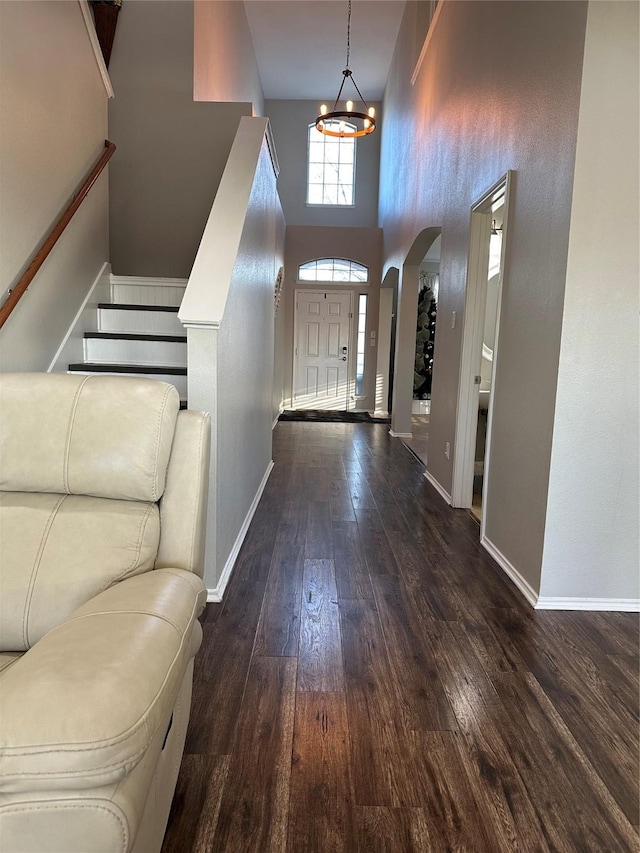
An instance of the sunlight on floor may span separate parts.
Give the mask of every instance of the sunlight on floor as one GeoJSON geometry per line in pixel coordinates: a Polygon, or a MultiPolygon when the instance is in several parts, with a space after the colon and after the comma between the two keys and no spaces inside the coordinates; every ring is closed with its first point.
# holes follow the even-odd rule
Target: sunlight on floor
{"type": "Polygon", "coordinates": [[[426,467],[427,463],[429,428],[430,416],[423,414],[412,414],[412,439],[403,439],[404,442],[424,464],[426,467]]]}

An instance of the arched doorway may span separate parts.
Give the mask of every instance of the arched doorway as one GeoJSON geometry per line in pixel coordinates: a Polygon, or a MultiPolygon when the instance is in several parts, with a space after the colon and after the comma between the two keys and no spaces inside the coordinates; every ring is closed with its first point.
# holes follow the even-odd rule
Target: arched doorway
{"type": "Polygon", "coordinates": [[[398,285],[398,297],[392,405],[391,435],[398,437],[410,438],[412,434],[412,416],[414,381],[416,373],[416,337],[421,267],[429,251],[442,232],[440,227],[429,227],[420,232],[414,241],[404,261],[398,285]]]}

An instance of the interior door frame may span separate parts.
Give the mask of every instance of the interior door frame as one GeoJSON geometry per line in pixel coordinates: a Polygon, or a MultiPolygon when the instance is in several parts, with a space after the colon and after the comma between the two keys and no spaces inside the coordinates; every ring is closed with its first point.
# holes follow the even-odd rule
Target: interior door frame
{"type": "Polygon", "coordinates": [[[492,380],[488,411],[483,483],[483,507],[481,525],[481,539],[484,538],[490,490],[489,480],[496,366],[498,362],[501,312],[510,197],[513,183],[513,172],[509,170],[471,206],[470,223],[470,240],[462,336],[462,345],[453,462],[452,507],[470,508],[472,503],[478,412],[479,386],[474,380],[481,356],[485,317],[492,205],[503,195],[504,211],[495,342],[492,369],[492,380]]]}
{"type": "Polygon", "coordinates": [[[347,355],[347,372],[346,407],[347,411],[355,407],[355,399],[352,401],[352,389],[355,389],[355,375],[351,375],[356,363],[352,358],[354,325],[354,293],[353,289],[340,289],[335,287],[319,288],[314,286],[310,288],[304,287],[294,289],[294,315],[292,357],[293,361],[292,368],[291,408],[295,410],[295,405],[297,382],[298,358],[298,294],[311,294],[322,295],[330,293],[348,294],[350,298],[349,307],[349,326],[348,335],[349,345],[347,355]]]}

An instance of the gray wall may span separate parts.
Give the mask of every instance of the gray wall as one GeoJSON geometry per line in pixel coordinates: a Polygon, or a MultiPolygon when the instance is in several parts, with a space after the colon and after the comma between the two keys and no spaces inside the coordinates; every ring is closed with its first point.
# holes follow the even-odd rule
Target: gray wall
{"type": "MultiPolygon", "coordinates": [[[[385,95],[381,153],[380,224],[384,229],[384,271],[392,266],[400,268],[416,236],[426,227],[442,227],[440,292],[430,431],[429,471],[448,493],[452,489],[452,464],[444,455],[445,442],[454,440],[471,205],[510,169],[516,173],[508,230],[490,469],[492,513],[487,518],[486,536],[535,590],[539,590],[565,280],[586,13],[584,2],[466,2],[444,3],[415,85],[411,86],[414,3],[407,4],[385,95]],[[447,319],[457,311],[456,329],[447,319]]],[[[413,348],[415,340],[407,339],[400,345],[413,348]]]]}
{"type": "Polygon", "coordinates": [[[272,458],[272,389],[274,358],[274,321],[273,302],[274,284],[283,249],[275,177],[266,144],[262,148],[247,214],[240,250],[218,337],[218,390],[220,401],[218,408],[218,565],[223,566],[272,458]]]}
{"type": "MultiPolygon", "coordinates": [[[[4,2],[0,2],[0,285],[3,293],[17,281],[43,239],[103,151],[107,131],[107,96],[95,59],[79,5],[75,2],[4,2]]],[[[2,370],[46,370],[108,255],[108,179],[104,172],[0,333],[2,370]]]]}
{"type": "Polygon", "coordinates": [[[254,115],[264,115],[264,97],[244,4],[235,0],[197,0],[194,9],[194,99],[198,101],[223,102],[249,102],[252,106],[254,115]]]}
{"type": "Polygon", "coordinates": [[[206,103],[193,101],[194,5],[186,0],[130,0],[122,6],[110,66],[115,98],[109,108],[109,131],[119,150],[110,175],[110,220],[112,269],[115,274],[170,277],[188,276],[241,116],[251,114],[251,103],[206,103]]]}
{"type": "Polygon", "coordinates": [[[588,599],[589,606],[612,599],[639,607],[638,537],[638,360],[639,202],[638,198],[639,96],[638,3],[598,2],[589,5],[562,335],[541,591],[545,599],[588,599]]]}
{"type": "MultiPolygon", "coordinates": [[[[369,136],[356,140],[356,173],[355,206],[347,208],[307,206],[306,201],[307,167],[307,141],[308,125],[316,119],[320,104],[316,101],[265,100],[265,113],[270,119],[281,168],[278,184],[278,189],[287,225],[365,227],[377,227],[378,181],[380,146],[380,135],[378,130],[369,136]]],[[[379,117],[381,105],[372,103],[379,117]]]]}

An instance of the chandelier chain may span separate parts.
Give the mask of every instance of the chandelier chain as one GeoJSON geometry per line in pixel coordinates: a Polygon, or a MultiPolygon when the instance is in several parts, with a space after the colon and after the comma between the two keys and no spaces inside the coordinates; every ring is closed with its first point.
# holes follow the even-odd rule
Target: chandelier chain
{"type": "Polygon", "coordinates": [[[352,5],[351,0],[348,0],[348,11],[347,34],[347,43],[346,64],[346,68],[349,69],[350,53],[350,36],[351,14],[351,9],[352,5]]]}
{"type": "Polygon", "coordinates": [[[369,108],[354,78],[350,68],[350,54],[351,42],[350,37],[352,5],[352,0],[348,0],[347,17],[346,66],[343,71],[343,77],[332,110],[328,112],[326,105],[322,105],[315,124],[317,130],[328,136],[344,138],[353,138],[368,135],[376,129],[375,112],[373,107],[369,108]],[[339,108],[339,103],[347,79],[350,79],[366,111],[353,110],[353,100],[347,100],[345,110],[339,108]],[[357,122],[362,122],[359,130],[357,122]]]}

